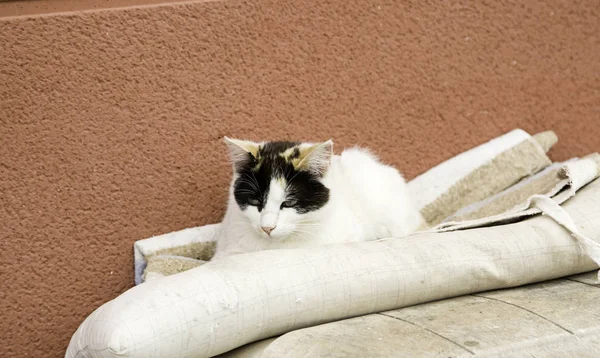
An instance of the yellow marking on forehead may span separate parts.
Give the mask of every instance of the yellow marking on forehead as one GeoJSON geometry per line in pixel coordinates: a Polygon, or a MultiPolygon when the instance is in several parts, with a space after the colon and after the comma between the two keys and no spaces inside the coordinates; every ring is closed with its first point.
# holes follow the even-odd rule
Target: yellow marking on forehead
{"type": "Polygon", "coordinates": [[[283,152],[278,155],[283,158],[288,162],[291,162],[291,159],[292,161],[296,151],[296,149],[300,149],[300,147],[296,146],[289,148],[283,152]]]}
{"type": "Polygon", "coordinates": [[[284,188],[286,187],[287,183],[284,177],[279,177],[281,178],[277,178],[277,182],[284,188]]]}
{"type": "Polygon", "coordinates": [[[263,145],[258,145],[256,149],[256,153],[254,154],[253,155],[257,162],[257,164],[253,167],[253,171],[258,171],[260,168],[262,164],[263,160],[262,156],[260,154],[263,147],[263,145]]]}
{"type": "Polygon", "coordinates": [[[256,158],[258,155],[258,151],[259,151],[258,147],[254,148],[249,148],[249,152],[256,158]]]}

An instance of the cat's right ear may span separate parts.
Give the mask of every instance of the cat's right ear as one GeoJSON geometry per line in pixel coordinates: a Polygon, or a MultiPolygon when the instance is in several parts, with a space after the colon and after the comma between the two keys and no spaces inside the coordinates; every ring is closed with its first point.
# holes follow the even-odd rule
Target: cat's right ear
{"type": "Polygon", "coordinates": [[[259,143],[244,140],[232,139],[224,136],[224,141],[228,147],[231,161],[235,170],[238,170],[249,163],[252,160],[257,158],[258,154],[259,147],[259,143]]]}

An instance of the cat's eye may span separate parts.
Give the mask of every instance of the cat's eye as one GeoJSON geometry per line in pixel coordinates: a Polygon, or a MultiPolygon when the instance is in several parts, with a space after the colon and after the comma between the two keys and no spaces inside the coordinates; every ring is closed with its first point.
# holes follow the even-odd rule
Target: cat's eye
{"type": "Polygon", "coordinates": [[[288,201],[284,201],[281,205],[281,208],[290,208],[294,207],[297,203],[296,201],[290,200],[286,200],[288,201]]]}
{"type": "Polygon", "coordinates": [[[248,202],[248,204],[254,206],[258,206],[260,204],[259,200],[255,199],[249,199],[248,202]]]}

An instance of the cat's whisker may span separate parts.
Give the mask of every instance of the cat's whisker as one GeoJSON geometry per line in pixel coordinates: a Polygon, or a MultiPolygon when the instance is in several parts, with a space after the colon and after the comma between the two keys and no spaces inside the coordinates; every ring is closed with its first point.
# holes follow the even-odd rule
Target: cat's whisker
{"type": "Polygon", "coordinates": [[[320,224],[313,224],[315,225],[307,224],[299,224],[296,226],[303,228],[321,228],[324,226],[320,224]]]}
{"type": "Polygon", "coordinates": [[[251,188],[256,189],[253,183],[249,181],[245,178],[242,177],[239,181],[239,184],[246,184],[251,187],[251,188]]]}
{"type": "Polygon", "coordinates": [[[308,227],[304,228],[296,228],[296,230],[301,230],[309,232],[319,232],[321,229],[321,227],[313,227],[311,228],[308,227]]]}
{"type": "Polygon", "coordinates": [[[313,225],[317,225],[321,226],[323,224],[319,222],[309,221],[300,221],[296,224],[301,225],[309,225],[307,226],[313,225]]]}
{"type": "Polygon", "coordinates": [[[305,230],[296,228],[294,231],[294,232],[303,233],[312,236],[317,236],[319,234],[320,230],[305,230]]]}
{"type": "Polygon", "coordinates": [[[290,186],[295,178],[302,172],[298,171],[287,183],[286,188],[290,186]]]}
{"type": "Polygon", "coordinates": [[[245,176],[241,177],[240,183],[248,184],[250,186],[254,189],[258,191],[259,189],[258,183],[254,180],[252,181],[248,180],[253,178],[245,174],[245,176]]]}
{"type": "Polygon", "coordinates": [[[295,235],[299,234],[303,234],[300,236],[305,237],[313,237],[317,235],[315,234],[317,233],[308,231],[302,230],[294,230],[293,234],[295,235]]]}
{"type": "Polygon", "coordinates": [[[233,191],[256,191],[252,188],[237,188],[233,191]]]}
{"type": "Polygon", "coordinates": [[[252,195],[256,194],[256,191],[252,190],[246,190],[241,189],[233,191],[238,194],[248,194],[252,195]]]}
{"type": "Polygon", "coordinates": [[[258,191],[259,185],[259,184],[256,177],[254,173],[254,171],[250,171],[252,175],[252,178],[256,186],[256,187],[258,191]]]}

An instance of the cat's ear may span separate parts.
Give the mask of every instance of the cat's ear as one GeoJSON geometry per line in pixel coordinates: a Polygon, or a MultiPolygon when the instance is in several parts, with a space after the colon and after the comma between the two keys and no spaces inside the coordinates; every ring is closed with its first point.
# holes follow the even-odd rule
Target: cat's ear
{"type": "Polygon", "coordinates": [[[258,155],[259,144],[251,141],[241,140],[224,137],[224,141],[228,147],[231,161],[235,170],[239,169],[248,164],[253,158],[256,159],[258,155]]]}
{"type": "Polygon", "coordinates": [[[330,166],[333,153],[333,140],[329,140],[322,143],[310,145],[300,149],[300,156],[297,160],[295,165],[294,165],[297,170],[304,170],[321,177],[326,173],[330,166]]]}

